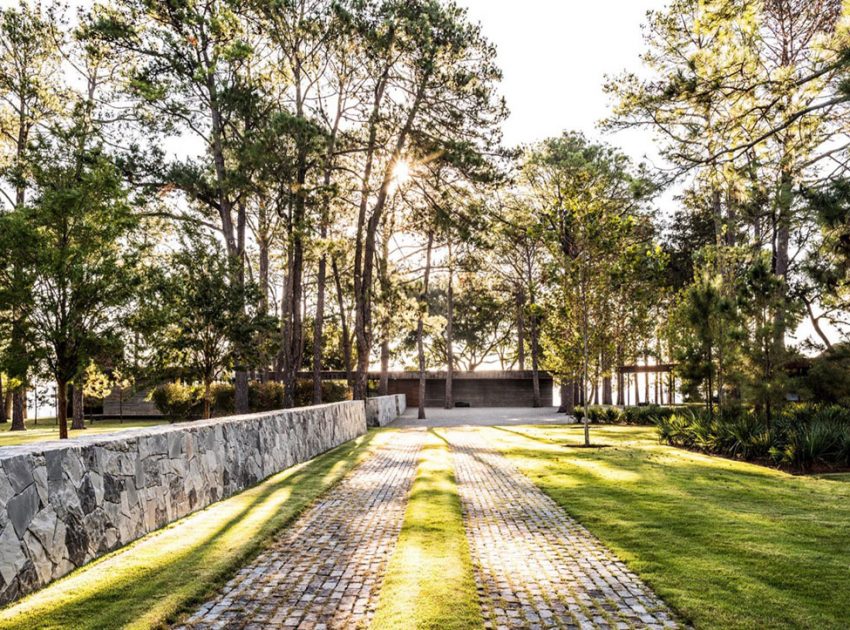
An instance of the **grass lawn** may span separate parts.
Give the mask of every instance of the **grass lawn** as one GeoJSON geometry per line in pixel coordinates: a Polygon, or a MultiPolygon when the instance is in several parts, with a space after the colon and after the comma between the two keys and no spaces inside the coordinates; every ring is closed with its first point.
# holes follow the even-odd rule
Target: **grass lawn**
{"type": "Polygon", "coordinates": [[[432,430],[427,436],[405,514],[402,530],[383,583],[379,604],[372,627],[380,630],[409,628],[442,630],[484,628],[473,575],[471,559],[462,519],[461,506],[453,473],[452,461],[448,445],[432,430]]]}
{"type": "MultiPolygon", "coordinates": [[[[39,418],[36,425],[33,419],[25,420],[26,431],[17,431],[13,432],[9,430],[11,423],[0,424],[0,447],[17,445],[59,439],[59,428],[54,418],[39,418]]],[[[126,420],[122,423],[117,420],[97,420],[93,423],[86,421],[86,430],[70,430],[70,418],[68,422],[69,430],[69,436],[72,440],[76,436],[107,433],[136,428],[149,427],[168,422],[164,420],[126,420]]]]}
{"type": "Polygon", "coordinates": [[[614,426],[591,428],[593,441],[610,445],[606,448],[585,450],[566,446],[582,442],[582,427],[512,427],[485,429],[494,446],[501,450],[544,491],[614,550],[684,618],[700,628],[847,628],[850,617],[850,476],[796,477],[767,468],[658,445],[655,429],[614,426]]]}
{"type": "Polygon", "coordinates": [[[367,455],[372,446],[380,443],[388,433],[372,432],[305,463],[281,472],[248,490],[180,520],[80,569],[0,612],[0,628],[72,628],[76,629],[145,628],[162,626],[206,599],[237,570],[268,544],[275,534],[315,499],[339,480],[367,455]]]}

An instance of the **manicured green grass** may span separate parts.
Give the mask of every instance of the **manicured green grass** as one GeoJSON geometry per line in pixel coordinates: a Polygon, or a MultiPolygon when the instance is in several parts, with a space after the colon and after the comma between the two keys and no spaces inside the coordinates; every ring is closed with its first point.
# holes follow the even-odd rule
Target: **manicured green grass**
{"type": "Polygon", "coordinates": [[[381,630],[406,628],[445,630],[484,627],[473,576],[471,559],[462,519],[461,506],[454,477],[450,452],[444,441],[433,431],[428,434],[407,507],[402,530],[382,587],[380,601],[372,627],[381,630]]]}
{"type": "Polygon", "coordinates": [[[338,481],[367,455],[372,446],[381,442],[387,433],[370,433],[316,458],[271,477],[253,488],[189,516],[77,571],[0,612],[0,628],[71,628],[76,629],[145,628],[161,626],[203,601],[234,572],[268,544],[275,534],[321,494],[338,481]]]}
{"type": "Polygon", "coordinates": [[[796,477],[771,469],[658,445],[654,429],[613,426],[592,428],[593,441],[610,445],[600,449],[581,449],[565,446],[582,442],[581,427],[515,427],[486,430],[493,443],[543,490],[607,544],[687,620],[699,628],[847,628],[850,617],[850,483],[847,475],[827,478],[796,477]]]}
{"type": "MultiPolygon", "coordinates": [[[[59,429],[54,418],[39,418],[36,425],[33,419],[25,421],[26,431],[9,431],[11,423],[0,424],[0,447],[32,443],[42,441],[59,440],[59,429]]],[[[69,439],[79,436],[108,433],[129,429],[153,426],[167,422],[163,420],[126,420],[122,423],[116,420],[96,421],[92,423],[87,420],[85,430],[71,430],[69,421],[69,439]]]]}

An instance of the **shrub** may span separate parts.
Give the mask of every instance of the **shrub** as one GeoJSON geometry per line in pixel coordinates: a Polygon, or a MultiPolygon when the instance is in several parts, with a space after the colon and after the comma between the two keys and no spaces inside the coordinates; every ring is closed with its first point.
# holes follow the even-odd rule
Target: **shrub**
{"type": "Polygon", "coordinates": [[[677,408],[657,405],[649,405],[645,406],[632,406],[624,408],[622,414],[622,421],[628,424],[643,425],[649,425],[658,424],[659,420],[670,417],[676,413],[677,408]]]}
{"type": "Polygon", "coordinates": [[[589,421],[593,423],[598,423],[603,421],[606,417],[604,408],[597,406],[592,406],[587,408],[587,413],[589,421]]]}
{"type": "Polygon", "coordinates": [[[850,405],[850,344],[840,344],[822,354],[813,360],[807,374],[804,379],[804,384],[808,390],[813,400],[831,403],[839,403],[843,405],[850,405]]]}
{"type": "MultiPolygon", "coordinates": [[[[323,403],[327,403],[340,402],[351,399],[351,395],[349,387],[345,381],[322,381],[322,397],[323,403]]],[[[299,407],[312,405],[313,397],[313,384],[312,380],[306,379],[302,379],[296,382],[295,405],[299,407]]]]}
{"type": "Polygon", "coordinates": [[[604,410],[605,421],[609,423],[616,423],[622,421],[622,412],[617,408],[612,406],[608,407],[604,410]]]}
{"type": "Polygon", "coordinates": [[[844,446],[847,440],[848,428],[845,424],[829,420],[819,419],[814,419],[807,424],[799,426],[790,434],[783,453],[783,461],[804,471],[809,471],[817,464],[829,466],[841,463],[844,446]]]}
{"type": "Polygon", "coordinates": [[[773,438],[765,423],[757,414],[750,412],[745,412],[719,423],[718,427],[720,432],[719,445],[730,456],[749,460],[768,456],[772,443],[773,438]]]}
{"type": "Polygon", "coordinates": [[[282,383],[274,382],[252,382],[249,386],[249,405],[252,412],[270,411],[283,408],[284,402],[284,388],[282,383]]]}
{"type": "Polygon", "coordinates": [[[760,459],[769,455],[777,462],[806,472],[817,466],[850,465],[850,410],[837,406],[794,405],[786,408],[776,416],[770,428],[764,417],[751,410],[726,410],[711,418],[706,410],[681,410],[670,416],[660,416],[657,423],[660,442],[746,460],[760,459]]]}
{"type": "MultiPolygon", "coordinates": [[[[177,421],[200,418],[203,414],[203,385],[175,382],[159,385],[151,392],[150,397],[160,412],[167,418],[177,421]]],[[[249,407],[251,412],[270,411],[283,408],[284,392],[283,384],[276,382],[250,382],[249,387],[249,407]]],[[[231,415],[235,412],[235,386],[229,383],[213,383],[210,388],[211,408],[211,416],[216,417],[231,415]]],[[[350,399],[349,388],[345,382],[333,381],[326,381],[322,383],[323,402],[338,402],[350,399]]],[[[298,407],[312,405],[312,380],[299,380],[296,385],[295,402],[298,407]]]]}
{"type": "Polygon", "coordinates": [[[235,387],[227,383],[215,383],[211,385],[211,412],[213,416],[221,416],[232,415],[235,411],[235,387]]]}
{"type": "Polygon", "coordinates": [[[203,385],[189,385],[176,382],[162,384],[153,389],[149,397],[154,403],[159,412],[170,419],[179,421],[201,416],[203,408],[203,385]]]}

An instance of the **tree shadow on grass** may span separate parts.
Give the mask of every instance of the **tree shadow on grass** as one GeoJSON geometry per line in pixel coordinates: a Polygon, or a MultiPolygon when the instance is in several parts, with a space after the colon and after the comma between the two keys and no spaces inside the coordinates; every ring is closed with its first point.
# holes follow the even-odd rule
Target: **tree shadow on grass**
{"type": "Polygon", "coordinates": [[[592,443],[588,445],[581,443],[567,443],[543,437],[535,436],[529,434],[518,430],[500,426],[495,426],[491,428],[520,436],[535,441],[556,445],[561,447],[573,449],[586,449],[590,450],[597,449],[609,448],[615,445],[603,443],[592,443]]]}
{"type": "Polygon", "coordinates": [[[376,432],[371,432],[356,441],[340,446],[300,466],[296,471],[279,473],[240,493],[192,514],[78,570],[9,608],[0,623],[0,628],[35,627],[112,628],[133,624],[156,626],[175,619],[178,614],[204,601],[243,566],[249,562],[273,541],[274,536],[359,463],[359,457],[372,442],[376,432]],[[204,532],[204,519],[215,518],[218,511],[226,511],[221,517],[227,519],[219,526],[210,526],[204,532]],[[251,494],[255,495],[243,507],[231,504],[251,494]],[[228,501],[236,512],[229,515],[228,501]]]}
{"type": "Polygon", "coordinates": [[[497,446],[542,490],[607,544],[687,619],[708,627],[846,627],[846,569],[850,556],[850,488],[845,484],[796,477],[751,465],[703,455],[697,455],[644,441],[602,451],[558,451],[559,440],[502,429],[507,438],[497,446]],[[624,478],[623,471],[635,473],[634,479],[624,478]]]}

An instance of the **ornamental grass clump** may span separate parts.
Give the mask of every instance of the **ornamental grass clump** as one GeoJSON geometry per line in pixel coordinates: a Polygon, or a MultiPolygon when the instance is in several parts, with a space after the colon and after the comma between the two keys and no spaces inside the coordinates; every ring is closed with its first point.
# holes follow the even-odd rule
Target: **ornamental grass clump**
{"type": "Polygon", "coordinates": [[[748,461],[764,461],[803,472],[817,470],[850,467],[850,410],[839,406],[796,405],[788,408],[771,422],[754,410],[739,409],[710,413],[706,410],[682,410],[668,416],[658,416],[656,422],[660,441],[666,444],[748,461]]]}

